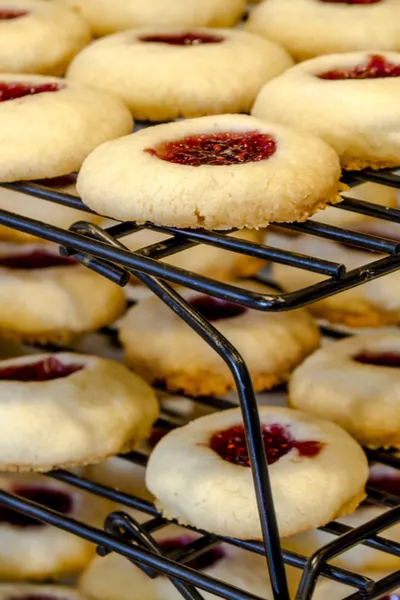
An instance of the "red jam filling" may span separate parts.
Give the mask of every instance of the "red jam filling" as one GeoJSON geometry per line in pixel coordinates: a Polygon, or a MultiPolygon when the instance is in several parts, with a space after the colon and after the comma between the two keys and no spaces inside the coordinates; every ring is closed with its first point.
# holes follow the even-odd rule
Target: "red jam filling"
{"type": "Polygon", "coordinates": [[[28,594],[24,595],[12,596],[7,600],[67,600],[67,598],[63,598],[57,595],[57,596],[48,595],[42,594],[28,594]]]}
{"type": "Polygon", "coordinates": [[[378,366],[382,366],[396,368],[400,368],[400,354],[392,352],[380,353],[369,353],[361,353],[352,358],[353,360],[360,363],[378,366]]]}
{"type": "Polygon", "coordinates": [[[388,494],[391,494],[396,496],[400,496],[400,476],[386,474],[377,474],[371,473],[367,483],[367,485],[371,487],[379,490],[388,494]]]}
{"type": "Polygon", "coordinates": [[[321,2],[330,3],[335,3],[353,5],[366,5],[378,3],[382,1],[383,0],[320,0],[321,2]]]}
{"type": "Polygon", "coordinates": [[[63,86],[57,83],[45,83],[36,85],[27,83],[13,82],[0,82],[0,102],[21,98],[30,95],[35,95],[47,92],[54,92],[60,90],[63,86]]]}
{"type": "Polygon", "coordinates": [[[0,10],[0,20],[11,20],[24,16],[25,16],[30,13],[29,12],[25,10],[2,9],[0,9],[0,10]]]}
{"type": "Polygon", "coordinates": [[[200,312],[201,315],[211,321],[215,321],[237,317],[247,312],[247,309],[238,305],[224,300],[207,296],[197,296],[188,300],[188,303],[193,307],[200,312]]]}
{"type": "Polygon", "coordinates": [[[255,131],[248,132],[230,132],[194,135],[160,144],[154,148],[150,148],[145,151],[167,162],[196,167],[206,165],[216,166],[220,165],[224,166],[256,162],[270,158],[276,150],[276,143],[273,136],[255,131]]]}
{"type": "MultiPolygon", "coordinates": [[[[13,493],[24,498],[32,501],[63,514],[69,514],[72,510],[72,498],[67,494],[59,490],[37,486],[17,486],[12,489],[13,493]]],[[[20,527],[39,526],[44,524],[31,517],[15,511],[3,506],[0,509],[0,523],[7,523],[11,525],[20,527]]]]}
{"type": "Polygon", "coordinates": [[[152,450],[153,449],[156,448],[155,447],[162,438],[171,430],[169,429],[158,427],[154,427],[152,430],[150,435],[148,439],[148,444],[152,450]]]}
{"type": "Polygon", "coordinates": [[[368,62],[363,65],[358,65],[350,69],[336,70],[331,70],[319,75],[318,78],[328,80],[370,79],[400,77],[400,65],[389,62],[383,56],[377,55],[370,55],[368,62]]]}
{"type": "Polygon", "coordinates": [[[83,365],[79,364],[64,364],[54,357],[51,356],[36,362],[22,364],[0,368],[0,380],[7,381],[42,382],[63,378],[83,369],[83,365]]]}
{"type": "MultiPolygon", "coordinates": [[[[187,566],[197,570],[203,570],[213,565],[225,556],[222,547],[216,547],[206,551],[199,556],[184,564],[187,566]]],[[[195,540],[188,536],[181,536],[181,537],[162,540],[158,543],[164,553],[168,554],[176,550],[183,548],[195,540]]]]}
{"type": "MultiPolygon", "coordinates": [[[[262,425],[262,433],[267,460],[268,464],[273,464],[293,449],[297,450],[299,456],[314,458],[321,451],[323,444],[317,441],[298,441],[293,438],[288,430],[280,425],[276,424],[266,426],[262,425]]],[[[236,465],[250,467],[250,461],[246,444],[244,428],[243,425],[237,425],[225,430],[213,434],[210,440],[210,447],[223,459],[236,465]]]]}
{"type": "Polygon", "coordinates": [[[184,32],[179,34],[163,34],[143,35],[138,38],[141,42],[146,42],[161,43],[178,46],[191,46],[195,45],[219,43],[224,41],[224,37],[203,33],[184,32]]]}
{"type": "Polygon", "coordinates": [[[0,256],[0,267],[4,267],[10,269],[28,269],[30,270],[77,265],[77,262],[71,257],[66,257],[43,250],[35,250],[26,254],[22,254],[0,256]]]}
{"type": "Polygon", "coordinates": [[[77,179],[77,173],[71,173],[71,174],[48,179],[35,180],[35,183],[48,187],[54,188],[58,188],[65,187],[69,185],[75,184],[77,179]]]}

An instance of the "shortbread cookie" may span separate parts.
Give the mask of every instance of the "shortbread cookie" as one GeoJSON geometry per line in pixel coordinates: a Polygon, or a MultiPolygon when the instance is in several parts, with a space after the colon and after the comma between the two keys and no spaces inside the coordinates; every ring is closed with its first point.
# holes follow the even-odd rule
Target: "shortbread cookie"
{"type": "Polygon", "coordinates": [[[400,334],[372,334],[352,337],[331,344],[316,352],[305,361],[293,374],[289,386],[289,399],[290,405],[326,419],[334,421],[345,429],[362,444],[371,447],[400,447],[400,377],[398,369],[400,365],[400,334]]]}
{"type": "Polygon", "coordinates": [[[60,255],[56,246],[47,245],[0,243],[0,301],[2,308],[0,312],[0,337],[43,343],[48,342],[65,342],[76,336],[89,331],[93,331],[112,322],[121,315],[126,305],[125,294],[119,286],[78,263],[72,258],[65,258],[60,255]]]}
{"type": "Polygon", "coordinates": [[[85,600],[83,595],[73,588],[55,585],[38,585],[26,583],[6,583],[0,585],[0,600],[15,600],[16,598],[19,600],[85,600]]]}
{"type": "MultiPolygon", "coordinates": [[[[356,593],[357,589],[322,577],[319,578],[319,579],[312,597],[313,600],[342,600],[356,593]]],[[[377,581],[389,575],[389,572],[377,572],[373,571],[362,573],[366,576],[375,581],[377,581]]],[[[378,600],[400,600],[400,590],[398,590],[379,596],[378,600]]]]}
{"type": "Polygon", "coordinates": [[[78,171],[85,157],[95,148],[104,142],[129,133],[132,128],[132,118],[128,109],[118,97],[110,93],[85,87],[77,83],[55,78],[36,75],[15,75],[1,73],[0,78],[0,126],[2,133],[2,142],[0,148],[0,182],[57,177],[78,171]]]}
{"type": "MultiPolygon", "coordinates": [[[[220,249],[210,245],[201,244],[193,248],[180,252],[164,259],[163,262],[206,276],[219,280],[227,280],[254,275],[265,266],[265,261],[258,258],[220,249]]],[[[160,242],[170,237],[150,230],[143,230],[126,237],[122,238],[122,242],[131,250],[136,250],[152,244],[160,242]]],[[[264,236],[264,231],[243,229],[229,235],[231,237],[254,243],[262,243],[264,236]]],[[[132,283],[138,283],[137,278],[132,278],[132,283]]],[[[0,193],[0,206],[1,204],[1,191],[0,193]]]]}
{"type": "Polygon", "coordinates": [[[400,165],[400,53],[384,52],[377,54],[358,52],[323,56],[298,64],[264,86],[256,100],[251,113],[256,117],[294,127],[322,138],[336,150],[345,169],[356,170],[370,167],[375,169],[400,165]]]}
{"type": "MultiPolygon", "coordinates": [[[[0,579],[19,580],[26,579],[35,580],[52,579],[81,572],[90,563],[95,553],[95,546],[86,540],[49,525],[44,524],[32,518],[2,506],[0,510],[0,579]]],[[[0,488],[69,517],[97,527],[102,528],[105,516],[113,510],[113,505],[109,502],[52,479],[30,474],[0,474],[0,488]]]]}
{"type": "Polygon", "coordinates": [[[0,438],[0,469],[6,471],[23,470],[48,471],[55,467],[81,465],[98,462],[111,455],[131,450],[142,439],[147,437],[158,414],[158,403],[154,392],[144,381],[117,362],[88,355],[62,353],[54,355],[33,355],[0,361],[0,425],[2,429],[0,438]]]}
{"type": "MultiPolygon", "coordinates": [[[[235,388],[234,380],[229,369],[221,357],[199,336],[158,298],[154,297],[143,300],[131,308],[121,321],[119,336],[124,347],[127,364],[150,382],[161,384],[171,391],[185,393],[191,396],[222,395],[235,388]]],[[[182,294],[186,300],[214,325],[241,353],[250,371],[254,387],[258,391],[268,389],[287,380],[291,372],[309,354],[319,346],[319,331],[310,316],[303,310],[273,314],[252,310],[186,289],[182,294]]],[[[239,285],[261,294],[274,294],[270,287],[254,282],[245,281],[239,285]]]]}
{"type": "Polygon", "coordinates": [[[397,0],[269,0],[262,3],[252,11],[246,25],[248,29],[262,35],[283,45],[297,61],[305,60],[320,55],[339,52],[347,52],[361,50],[400,50],[400,7],[397,0]]]}
{"type": "Polygon", "coordinates": [[[178,3],[174,0],[124,0],[66,0],[69,5],[79,9],[90,24],[94,35],[98,37],[127,29],[157,26],[178,27],[232,27],[237,23],[244,13],[246,5],[246,0],[201,0],[186,0],[178,3]]]}
{"type": "Polygon", "coordinates": [[[123,220],[134,220],[140,223],[151,221],[160,225],[211,229],[250,228],[263,227],[271,221],[301,221],[329,202],[337,202],[340,172],[338,159],[334,151],[319,139],[255,119],[246,115],[219,115],[154,126],[101,146],[86,159],[77,180],[77,189],[83,200],[88,206],[101,214],[123,220]]]}
{"type": "MultiPolygon", "coordinates": [[[[167,434],[156,447],[150,457],[146,473],[146,485],[157,499],[156,504],[166,517],[218,534],[243,539],[261,539],[261,529],[240,409],[232,409],[213,414],[196,420],[167,434]]],[[[368,475],[368,463],[362,449],[345,431],[333,424],[301,412],[279,407],[261,406],[259,410],[279,530],[282,537],[321,526],[335,518],[351,513],[365,496],[364,488],[368,475]]]]}
{"type": "MultiPolygon", "coordinates": [[[[357,328],[381,326],[400,323],[400,298],[399,294],[400,280],[400,271],[396,271],[391,274],[310,304],[306,307],[314,316],[325,319],[331,323],[337,323],[357,328]]],[[[284,236],[270,233],[267,238],[267,242],[274,247],[281,248],[306,255],[334,261],[340,264],[345,264],[348,271],[380,259],[382,255],[355,248],[345,246],[333,241],[306,235],[295,237],[284,236]]],[[[275,282],[286,291],[291,292],[307,287],[321,281],[326,280],[326,276],[313,273],[297,267],[274,263],[272,267],[272,272],[275,282]]],[[[379,236],[387,227],[380,222],[379,236]]]]}
{"type": "Polygon", "coordinates": [[[192,29],[188,31],[175,28],[154,28],[148,29],[130,30],[96,41],[77,56],[68,70],[68,79],[93,87],[118,94],[131,110],[134,118],[159,122],[184,117],[196,117],[215,114],[249,112],[262,85],[294,64],[285,50],[257,35],[237,29],[192,29]]]}

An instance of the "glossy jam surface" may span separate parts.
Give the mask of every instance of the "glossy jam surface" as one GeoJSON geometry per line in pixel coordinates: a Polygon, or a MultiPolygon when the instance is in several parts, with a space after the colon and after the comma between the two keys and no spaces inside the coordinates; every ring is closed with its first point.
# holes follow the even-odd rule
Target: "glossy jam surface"
{"type": "Polygon", "coordinates": [[[326,80],[338,80],[361,79],[370,79],[389,78],[400,77],[400,64],[391,63],[382,56],[378,55],[370,55],[367,63],[363,65],[358,65],[352,68],[340,70],[332,70],[318,75],[318,78],[326,80]]]}
{"type": "MultiPolygon", "coordinates": [[[[37,486],[16,486],[12,489],[12,493],[42,505],[63,514],[69,514],[72,510],[72,498],[67,494],[59,490],[37,486]]],[[[6,523],[19,527],[40,526],[44,525],[41,522],[29,516],[17,512],[2,506],[0,509],[0,523],[6,523]]]]}
{"type": "Polygon", "coordinates": [[[4,21],[11,20],[25,16],[29,14],[29,11],[23,10],[16,10],[9,8],[8,9],[4,8],[4,9],[0,8],[0,21],[4,21]]]}
{"type": "MultiPolygon", "coordinates": [[[[322,442],[314,441],[296,441],[291,435],[288,429],[278,424],[272,424],[267,426],[262,426],[262,432],[267,459],[268,464],[273,464],[293,449],[297,450],[299,456],[308,457],[312,458],[320,452],[323,446],[322,442]]],[[[210,440],[210,447],[223,459],[236,465],[250,467],[250,461],[246,445],[244,428],[243,425],[239,425],[213,434],[210,440]]]]}
{"type": "MultiPolygon", "coordinates": [[[[218,546],[205,552],[201,555],[184,564],[187,566],[197,570],[203,570],[213,565],[224,557],[224,553],[221,547],[218,546]]],[[[159,542],[159,544],[164,553],[170,553],[183,548],[195,539],[188,536],[181,536],[177,538],[166,539],[159,542]]]]}
{"type": "Polygon", "coordinates": [[[60,256],[62,255],[49,252],[43,249],[44,250],[35,250],[25,254],[21,253],[13,255],[8,255],[0,256],[0,267],[4,267],[10,269],[26,269],[31,270],[58,267],[73,266],[78,264],[73,258],[60,256]]]}
{"type": "Polygon", "coordinates": [[[203,33],[194,33],[189,31],[178,34],[162,34],[144,35],[137,38],[142,42],[160,43],[177,46],[190,46],[197,45],[221,43],[224,39],[223,37],[215,35],[203,33]]]}
{"type": "Polygon", "coordinates": [[[83,365],[77,364],[64,364],[55,357],[51,356],[36,362],[22,364],[0,368],[0,380],[5,381],[43,382],[63,378],[83,369],[83,365]]]}
{"type": "Polygon", "coordinates": [[[270,158],[276,150],[276,142],[272,136],[255,131],[249,132],[230,132],[195,135],[160,144],[154,148],[144,150],[164,161],[178,164],[197,167],[206,165],[213,166],[222,166],[242,164],[264,160],[270,158]]]}
{"type": "Polygon", "coordinates": [[[0,82],[0,102],[3,102],[20,98],[31,95],[35,95],[48,92],[55,92],[63,88],[63,86],[57,83],[46,83],[37,85],[19,82],[0,82]]]}
{"type": "Polygon", "coordinates": [[[353,357],[353,361],[365,364],[395,368],[400,368],[400,354],[389,352],[384,353],[362,353],[353,357]]]}
{"type": "Polygon", "coordinates": [[[368,480],[367,485],[371,487],[392,495],[400,496],[400,473],[398,477],[394,472],[393,475],[387,474],[380,474],[372,472],[368,480]]]}
{"type": "Polygon", "coordinates": [[[216,321],[233,318],[241,315],[247,312],[246,308],[230,302],[208,296],[197,296],[188,300],[189,304],[196,309],[206,318],[210,321],[216,321]]]}

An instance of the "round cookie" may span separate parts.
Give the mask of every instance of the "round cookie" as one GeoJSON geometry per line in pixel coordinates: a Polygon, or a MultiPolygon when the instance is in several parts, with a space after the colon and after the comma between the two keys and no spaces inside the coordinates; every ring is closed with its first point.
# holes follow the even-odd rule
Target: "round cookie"
{"type": "Polygon", "coordinates": [[[344,169],[357,170],[369,167],[376,169],[400,165],[400,53],[388,52],[371,53],[359,52],[322,56],[297,65],[264,86],[258,96],[251,113],[256,117],[294,127],[322,138],[336,150],[340,157],[344,169]]]}
{"type": "Polygon", "coordinates": [[[339,162],[333,150],[318,138],[290,130],[275,124],[268,124],[246,115],[218,115],[154,126],[101,146],[86,159],[78,176],[77,189],[84,202],[95,211],[117,219],[143,222],[150,221],[160,225],[211,229],[252,228],[263,227],[271,221],[302,221],[328,202],[337,202],[340,172],[339,162]]]}
{"type": "Polygon", "coordinates": [[[400,8],[398,0],[269,0],[262,3],[252,11],[246,25],[249,30],[260,34],[283,45],[298,62],[324,54],[362,50],[400,50],[400,8]]]}
{"type": "Polygon", "coordinates": [[[148,0],[144,2],[140,0],[66,0],[67,4],[80,10],[85,18],[90,24],[93,34],[97,37],[107,35],[122,30],[155,26],[178,27],[231,27],[235,25],[245,12],[246,0],[201,0],[186,0],[178,3],[174,0],[148,0]]]}
{"type": "Polygon", "coordinates": [[[0,600],[14,600],[17,598],[20,600],[85,600],[84,596],[76,590],[72,588],[56,585],[44,585],[25,583],[6,583],[0,585],[0,600]]]}
{"type": "Polygon", "coordinates": [[[289,402],[291,406],[335,422],[345,429],[362,444],[371,447],[400,447],[400,410],[400,378],[398,368],[400,364],[400,334],[373,334],[351,337],[329,345],[314,353],[293,373],[289,385],[289,402]]]}
{"type": "MultiPolygon", "coordinates": [[[[236,388],[229,369],[221,357],[183,321],[158,298],[153,297],[144,300],[131,308],[121,320],[119,337],[124,348],[126,363],[150,382],[161,384],[173,392],[182,392],[192,396],[222,395],[236,388]],[[141,343],[136,343],[139,336],[141,343]]],[[[251,375],[254,387],[258,391],[269,389],[287,380],[291,372],[309,354],[319,346],[319,331],[310,316],[303,310],[271,314],[249,309],[186,289],[182,294],[184,298],[216,327],[234,345],[244,358],[251,375]]],[[[260,293],[275,293],[268,286],[246,280],[240,284],[253,291],[260,293]]]]}
{"type": "Polygon", "coordinates": [[[69,67],[67,76],[69,80],[107,91],[112,90],[127,104],[136,119],[160,122],[185,117],[196,117],[215,114],[249,112],[262,85],[294,64],[284,49],[257,35],[237,29],[192,29],[188,31],[176,28],[170,29],[152,27],[147,29],[125,31],[96,41],[79,54],[69,67]]]}
{"type": "MultiPolygon", "coordinates": [[[[27,580],[47,580],[78,573],[88,566],[95,553],[95,546],[86,540],[49,525],[44,524],[32,518],[2,506],[0,510],[0,579],[27,580]]],[[[13,493],[24,499],[30,500],[64,515],[97,527],[102,527],[104,519],[113,508],[113,504],[52,479],[30,474],[0,474],[0,489],[13,493]]]]}
{"type": "Polygon", "coordinates": [[[86,332],[95,330],[112,322],[122,314],[126,305],[125,293],[119,286],[78,263],[72,258],[61,257],[56,246],[47,245],[0,243],[0,301],[2,308],[0,315],[0,337],[33,342],[67,342],[72,338],[86,332]]]}
{"type": "MultiPolygon", "coordinates": [[[[336,323],[356,328],[375,327],[400,323],[400,301],[399,296],[400,272],[396,271],[388,275],[308,305],[307,309],[316,317],[325,319],[331,323],[336,323]]],[[[267,242],[273,247],[282,248],[295,252],[328,260],[333,260],[340,264],[345,264],[348,271],[379,259],[381,255],[364,250],[345,246],[333,241],[308,235],[292,236],[283,236],[270,233],[267,238],[267,242]]],[[[286,291],[291,292],[301,289],[324,280],[326,276],[317,274],[295,267],[274,263],[271,268],[274,281],[286,291]]],[[[388,231],[387,237],[391,237],[394,226],[389,228],[380,221],[379,226],[379,236],[388,231]]],[[[374,232],[369,224],[365,231],[374,232]]]]}
{"type": "Polygon", "coordinates": [[[5,182],[56,177],[78,171],[85,157],[95,148],[104,142],[129,133],[132,128],[132,118],[128,109],[117,96],[62,79],[37,75],[15,75],[1,73],[0,78],[0,126],[2,133],[2,143],[0,149],[0,181],[5,182]]]}
{"type": "MultiPolygon", "coordinates": [[[[213,414],[196,420],[167,434],[157,445],[150,457],[146,473],[146,485],[157,499],[156,504],[166,517],[221,535],[243,539],[261,539],[262,535],[248,453],[246,447],[240,409],[232,409],[213,414]]],[[[301,412],[279,407],[261,406],[259,410],[278,525],[281,538],[320,526],[335,518],[351,513],[365,496],[364,488],[368,475],[368,463],[363,451],[351,437],[336,425],[301,412]]]]}
{"type": "Polygon", "coordinates": [[[5,471],[25,470],[48,471],[54,468],[95,463],[120,452],[128,452],[142,439],[147,437],[158,414],[158,402],[152,389],[139,377],[117,362],[93,356],[68,353],[60,353],[55,355],[43,354],[10,359],[0,362],[0,413],[1,417],[0,468],[5,471]]]}
{"type": "MultiPolygon", "coordinates": [[[[312,597],[313,600],[342,600],[349,597],[355,593],[358,589],[321,577],[319,579],[312,597]]],[[[391,592],[379,597],[377,600],[400,600],[400,590],[391,592]]],[[[375,581],[377,581],[390,574],[387,572],[365,572],[364,575],[369,577],[375,581]]]]}

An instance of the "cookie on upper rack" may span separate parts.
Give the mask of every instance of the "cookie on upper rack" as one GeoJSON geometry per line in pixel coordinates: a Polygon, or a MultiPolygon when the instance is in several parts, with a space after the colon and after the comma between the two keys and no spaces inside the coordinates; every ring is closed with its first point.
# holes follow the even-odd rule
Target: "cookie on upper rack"
{"type": "Polygon", "coordinates": [[[318,136],[331,145],[339,154],[343,168],[353,170],[400,166],[400,53],[390,52],[356,52],[323,56],[296,65],[263,87],[256,100],[252,112],[255,117],[295,127],[302,131],[318,136]]]}
{"type": "Polygon", "coordinates": [[[400,376],[398,368],[400,364],[400,334],[370,334],[356,336],[335,342],[315,352],[293,373],[289,385],[289,402],[291,406],[335,422],[345,429],[362,444],[369,447],[400,447],[400,376]]]}
{"type": "Polygon", "coordinates": [[[92,89],[64,79],[37,75],[17,75],[0,73],[0,127],[2,134],[0,149],[0,182],[8,182],[22,180],[52,178],[78,171],[85,157],[95,148],[104,142],[129,133],[132,129],[132,118],[129,110],[117,96],[110,93],[92,89]]]}
{"type": "Polygon", "coordinates": [[[281,44],[299,61],[330,53],[364,50],[400,50],[400,7],[397,0],[269,0],[262,3],[252,11],[246,24],[246,28],[281,44]]]}
{"type": "Polygon", "coordinates": [[[64,586],[54,585],[45,585],[25,583],[7,583],[3,584],[0,584],[0,600],[76,600],[85,600],[84,596],[79,592],[73,588],[64,586]]]}
{"type": "Polygon", "coordinates": [[[187,0],[178,3],[174,0],[124,0],[66,0],[67,4],[80,10],[85,18],[90,23],[94,36],[99,37],[126,29],[156,26],[179,27],[231,27],[235,25],[245,12],[246,0],[201,0],[187,0]]]}
{"type": "Polygon", "coordinates": [[[129,30],[96,41],[78,55],[68,69],[67,79],[107,91],[112,90],[127,104],[135,118],[159,122],[171,120],[181,117],[196,117],[214,114],[249,112],[262,85],[294,64],[285,50],[257,35],[237,29],[192,29],[188,31],[175,28],[152,27],[151,29],[129,30]]]}
{"type": "MultiPolygon", "coordinates": [[[[182,392],[192,396],[222,395],[235,388],[233,377],[224,360],[199,336],[158,298],[151,297],[130,308],[120,323],[119,337],[124,348],[126,363],[150,382],[161,384],[173,392],[182,392]]],[[[238,305],[189,290],[184,290],[181,295],[219,330],[239,351],[247,364],[255,389],[259,391],[271,388],[287,380],[291,371],[319,346],[320,337],[318,329],[310,316],[303,310],[272,314],[248,309],[238,305]]],[[[274,290],[260,283],[249,281],[235,283],[257,294],[275,294],[274,290]]]]}
{"type": "MultiPolygon", "coordinates": [[[[56,527],[42,523],[34,518],[1,506],[0,511],[0,579],[29,580],[51,580],[80,572],[88,566],[95,554],[95,546],[86,540],[56,527]]],[[[0,473],[0,489],[18,495],[20,498],[35,502],[62,515],[101,528],[107,514],[113,510],[112,503],[104,500],[56,480],[33,474],[8,474],[0,473]]]]}
{"type": "Polygon", "coordinates": [[[95,330],[111,323],[123,313],[126,305],[125,293],[119,286],[80,264],[72,258],[61,257],[56,246],[37,244],[17,244],[2,242],[0,246],[0,337],[17,340],[43,343],[50,342],[67,342],[72,338],[86,332],[95,330]]]}
{"type": "Polygon", "coordinates": [[[154,126],[106,144],[96,149],[85,161],[77,179],[77,189],[84,202],[97,212],[122,220],[133,220],[139,223],[150,221],[159,225],[210,229],[257,228],[265,226],[271,221],[301,221],[329,202],[340,201],[338,196],[340,168],[336,153],[320,139],[244,115],[217,115],[154,126]]]}
{"type": "MultiPolygon", "coordinates": [[[[150,457],[146,472],[146,485],[156,498],[156,504],[166,517],[221,535],[243,539],[262,539],[261,528],[240,408],[218,412],[198,419],[169,433],[158,443],[150,457]]],[[[334,424],[301,412],[279,407],[261,406],[259,411],[279,531],[282,537],[324,525],[333,519],[351,513],[366,495],[364,489],[368,476],[368,462],[360,446],[343,430],[334,424]]]]}
{"type": "Polygon", "coordinates": [[[90,28],[86,20],[76,11],[60,3],[41,0],[8,0],[0,9],[0,37],[1,41],[0,60],[0,72],[7,73],[30,73],[58,75],[63,75],[72,58],[91,40],[90,28]]]}
{"type": "Polygon", "coordinates": [[[117,362],[93,356],[68,353],[32,355],[0,361],[0,469],[4,471],[49,471],[55,467],[81,465],[99,462],[110,456],[133,449],[138,442],[148,436],[158,415],[158,401],[151,387],[139,377],[117,362]]]}

